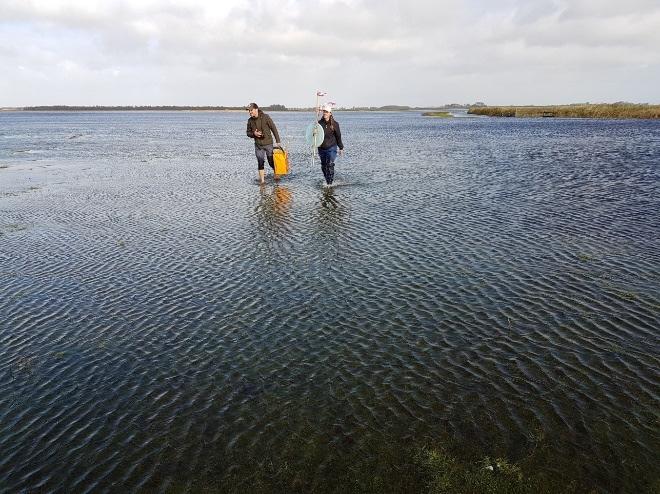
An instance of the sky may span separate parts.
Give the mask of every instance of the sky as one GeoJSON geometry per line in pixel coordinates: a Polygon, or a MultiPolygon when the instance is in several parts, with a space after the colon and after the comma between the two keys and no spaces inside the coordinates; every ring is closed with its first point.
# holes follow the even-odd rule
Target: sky
{"type": "Polygon", "coordinates": [[[660,0],[233,0],[0,0],[0,107],[47,105],[243,105],[255,100],[259,105],[282,104],[288,107],[313,107],[318,89],[339,107],[397,105],[424,106],[481,102],[491,105],[555,104],[613,102],[660,103],[660,0]]]}

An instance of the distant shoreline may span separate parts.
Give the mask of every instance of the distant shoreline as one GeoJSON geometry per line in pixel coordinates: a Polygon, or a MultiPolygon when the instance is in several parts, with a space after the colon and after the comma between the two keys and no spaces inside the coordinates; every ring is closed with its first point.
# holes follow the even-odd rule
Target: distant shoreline
{"type": "MultiPolygon", "coordinates": [[[[535,118],[543,117],[553,118],[635,119],[660,119],[660,105],[640,104],[619,102],[610,104],[581,104],[534,106],[487,106],[481,103],[470,105],[453,104],[433,107],[413,107],[401,105],[389,105],[377,107],[364,107],[336,108],[337,111],[346,112],[422,112],[422,116],[437,117],[451,117],[452,111],[466,111],[468,115],[498,117],[535,118]]],[[[8,107],[0,108],[0,113],[12,111],[17,112],[156,112],[160,111],[191,112],[245,112],[245,107],[229,106],[177,106],[173,105],[161,106],[83,106],[52,105],[48,106],[8,107]]],[[[299,108],[288,108],[283,105],[271,105],[260,107],[266,112],[315,112],[315,107],[299,108]]]]}
{"type": "MultiPolygon", "coordinates": [[[[52,112],[99,111],[173,111],[196,112],[232,112],[245,111],[245,107],[229,106],[177,106],[173,105],[161,106],[102,106],[98,105],[92,106],[50,105],[46,106],[6,107],[0,109],[0,111],[52,112]]],[[[339,111],[414,111],[439,110],[468,110],[471,106],[451,105],[447,106],[425,107],[415,107],[395,105],[387,105],[378,107],[354,107],[344,108],[340,107],[336,108],[339,111]]],[[[259,107],[265,111],[308,112],[316,110],[314,107],[298,108],[288,108],[283,105],[270,105],[259,107]]]]}

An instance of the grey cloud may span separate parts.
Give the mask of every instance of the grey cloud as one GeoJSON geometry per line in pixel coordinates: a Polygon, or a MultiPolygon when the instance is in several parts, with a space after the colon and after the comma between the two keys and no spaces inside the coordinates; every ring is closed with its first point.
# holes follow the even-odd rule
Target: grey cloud
{"type": "Polygon", "coordinates": [[[40,11],[32,3],[8,2],[4,7],[5,18],[24,21],[32,20],[47,25],[52,29],[87,31],[91,41],[100,51],[94,59],[94,64],[139,63],[172,63],[190,65],[201,63],[207,68],[239,61],[245,57],[281,55],[307,64],[325,57],[338,61],[349,57],[357,59],[405,59],[426,43],[423,37],[429,36],[442,24],[450,23],[450,12],[456,12],[458,3],[452,0],[439,4],[427,0],[407,6],[392,0],[378,2],[367,1],[350,4],[341,1],[329,4],[290,2],[290,8],[284,10],[275,3],[264,2],[231,10],[227,19],[209,27],[201,7],[184,8],[167,4],[162,7],[132,7],[123,2],[96,12],[84,10],[70,12],[62,6],[40,11]],[[155,32],[150,33],[140,29],[142,23],[156,26],[155,32]]]}
{"type": "Polygon", "coordinates": [[[562,20],[571,19],[593,19],[605,17],[636,16],[642,16],[660,12],[660,4],[655,0],[562,0],[558,3],[562,20]]]}
{"type": "Polygon", "coordinates": [[[0,63],[16,66],[19,60],[34,73],[42,73],[54,83],[68,71],[90,86],[106,90],[111,81],[128,94],[139,94],[140,83],[145,88],[143,98],[175,98],[177,85],[198,85],[200,96],[215,87],[238,93],[261,85],[264,76],[274,80],[275,90],[292,94],[322,82],[366,98],[375,93],[393,99],[403,86],[420,85],[419,99],[433,93],[433,85],[449,84],[457,93],[481,86],[490,92],[491,79],[512,80],[516,77],[541,80],[560,73],[599,77],[606,73],[660,63],[657,47],[660,43],[660,8],[656,1],[630,0],[623,3],[606,0],[505,0],[495,3],[482,0],[458,1],[340,0],[323,3],[297,0],[259,1],[219,11],[200,4],[99,2],[100,7],[66,8],[61,1],[40,9],[31,1],[4,0],[0,5],[0,39],[6,47],[0,50],[0,63]],[[372,80],[379,80],[378,87],[371,90],[372,80]]]}

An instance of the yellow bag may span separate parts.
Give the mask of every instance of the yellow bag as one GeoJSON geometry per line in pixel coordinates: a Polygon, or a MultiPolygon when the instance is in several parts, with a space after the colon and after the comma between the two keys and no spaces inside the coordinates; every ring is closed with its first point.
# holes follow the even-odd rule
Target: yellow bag
{"type": "Polygon", "coordinates": [[[288,174],[289,170],[288,155],[286,151],[279,148],[273,149],[274,165],[274,171],[275,175],[284,175],[288,174]]]}

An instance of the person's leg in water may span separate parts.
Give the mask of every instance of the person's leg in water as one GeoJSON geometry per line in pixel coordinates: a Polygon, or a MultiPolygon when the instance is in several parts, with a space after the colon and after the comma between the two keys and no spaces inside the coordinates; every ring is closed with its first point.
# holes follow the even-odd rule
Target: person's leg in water
{"type": "Polygon", "coordinates": [[[327,165],[328,176],[327,177],[328,185],[332,185],[334,178],[335,163],[334,162],[336,155],[336,150],[334,153],[330,153],[329,161],[327,165]]]}
{"type": "Polygon", "coordinates": [[[319,157],[321,162],[321,166],[322,172],[326,181],[327,184],[328,182],[327,167],[327,154],[326,150],[320,149],[318,149],[319,157]]]}
{"type": "Polygon", "coordinates": [[[330,185],[333,183],[334,175],[334,169],[335,163],[334,163],[337,153],[337,148],[338,147],[334,146],[328,149],[319,149],[319,154],[321,161],[322,170],[327,184],[330,185]]]}
{"type": "Polygon", "coordinates": [[[332,185],[334,178],[335,161],[337,153],[337,145],[325,150],[326,158],[326,163],[324,173],[325,178],[328,185],[332,185]]]}
{"type": "Polygon", "coordinates": [[[258,165],[258,169],[259,181],[262,185],[265,181],[264,163],[266,155],[266,149],[261,148],[255,144],[255,154],[257,158],[258,165]]]}
{"type": "Polygon", "coordinates": [[[273,145],[267,145],[265,148],[267,160],[269,164],[269,165],[273,171],[274,177],[275,180],[278,180],[280,178],[278,176],[274,174],[274,168],[275,170],[274,164],[273,149],[273,145]]]}

